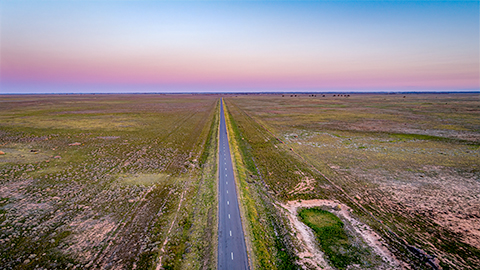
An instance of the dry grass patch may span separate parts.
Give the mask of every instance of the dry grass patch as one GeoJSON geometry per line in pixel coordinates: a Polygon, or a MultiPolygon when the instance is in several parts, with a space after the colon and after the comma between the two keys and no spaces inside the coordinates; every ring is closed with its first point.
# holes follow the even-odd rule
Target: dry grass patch
{"type": "MultiPolygon", "coordinates": [[[[386,238],[397,239],[389,242],[394,252],[415,267],[442,267],[446,269],[476,269],[479,264],[480,251],[478,243],[479,205],[480,154],[480,96],[476,94],[437,94],[381,95],[352,94],[348,97],[329,94],[312,98],[305,95],[294,97],[282,97],[278,95],[241,96],[227,100],[239,111],[238,116],[243,115],[286,143],[271,146],[280,153],[285,149],[291,150],[300,155],[299,160],[314,166],[343,190],[332,189],[319,178],[313,193],[309,193],[310,198],[320,198],[337,199],[352,206],[358,202],[366,211],[356,213],[386,238]],[[437,264],[433,257],[440,259],[437,264]]],[[[276,189],[278,183],[290,182],[290,190],[300,187],[301,180],[286,173],[275,177],[264,177],[271,191],[276,189]]],[[[251,143],[252,150],[266,152],[267,145],[251,143]]],[[[272,165],[259,163],[260,170],[271,170],[272,165]]],[[[245,135],[247,142],[254,142],[253,136],[245,135]]]]}
{"type": "Polygon", "coordinates": [[[170,176],[169,174],[163,173],[158,173],[156,174],[120,174],[118,177],[118,181],[123,184],[128,185],[150,186],[159,183],[167,181],[167,180],[170,176]]]}

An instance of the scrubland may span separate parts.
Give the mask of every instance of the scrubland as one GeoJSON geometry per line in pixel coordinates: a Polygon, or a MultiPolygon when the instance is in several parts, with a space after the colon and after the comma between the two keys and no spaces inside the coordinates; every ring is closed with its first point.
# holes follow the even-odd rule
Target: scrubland
{"type": "MultiPolygon", "coordinates": [[[[226,117],[250,262],[253,269],[400,269],[477,269],[480,265],[480,98],[478,94],[310,95],[262,95],[228,96],[225,100],[226,117]]],[[[217,148],[219,102],[217,96],[201,95],[20,95],[0,97],[0,265],[6,269],[216,269],[217,240],[217,148]]]]}
{"type": "MultiPolygon", "coordinates": [[[[243,208],[246,213],[251,246],[255,253],[254,264],[263,269],[309,268],[302,260],[298,241],[279,203],[316,199],[335,201],[349,206],[355,219],[379,234],[390,251],[404,264],[400,267],[415,269],[478,269],[480,263],[480,98],[478,94],[389,94],[311,95],[257,95],[233,96],[225,98],[232,132],[236,139],[236,159],[243,201],[243,208]]],[[[364,244],[350,245],[355,236],[339,231],[340,223],[336,220],[333,242],[348,244],[350,248],[322,249],[331,265],[340,269],[377,269],[381,267],[395,269],[401,266],[390,266],[377,257],[367,255],[374,250],[363,249],[364,244]],[[351,259],[338,260],[345,255],[351,259]]],[[[301,210],[304,219],[321,220],[310,216],[317,214],[332,223],[334,218],[320,211],[301,210]]],[[[317,243],[325,242],[324,235],[317,233],[317,243]]],[[[325,229],[312,226],[317,232],[325,229]]]]}
{"type": "Polygon", "coordinates": [[[0,201],[0,264],[2,269],[153,269],[162,267],[166,269],[185,269],[216,268],[216,220],[216,163],[218,115],[218,97],[193,95],[34,95],[0,96],[0,201]]]}

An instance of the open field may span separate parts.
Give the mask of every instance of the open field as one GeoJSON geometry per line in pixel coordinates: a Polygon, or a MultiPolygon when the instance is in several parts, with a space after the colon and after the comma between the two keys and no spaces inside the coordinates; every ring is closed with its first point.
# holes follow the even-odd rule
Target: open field
{"type": "Polygon", "coordinates": [[[280,211],[274,211],[278,202],[318,199],[331,200],[347,204],[351,208],[356,219],[375,230],[384,240],[393,254],[413,269],[478,269],[480,262],[480,97],[476,94],[443,94],[373,95],[362,94],[313,96],[249,95],[225,98],[232,124],[236,129],[245,192],[240,195],[255,198],[246,203],[245,209],[251,216],[256,210],[271,213],[269,222],[257,223],[254,216],[250,218],[251,236],[257,231],[263,234],[251,243],[260,251],[262,244],[267,247],[259,258],[273,256],[271,269],[283,269],[281,250],[285,251],[290,262],[299,262],[298,248],[292,233],[285,233],[281,248],[273,245],[278,228],[289,229],[280,211]]]}
{"type": "Polygon", "coordinates": [[[2,269],[83,269],[94,268],[117,269],[154,269],[161,265],[166,269],[184,269],[215,268],[216,262],[216,234],[216,164],[218,115],[218,97],[195,95],[39,95],[35,96],[0,96],[0,205],[0,264],[2,269]]]}
{"type": "MultiPolygon", "coordinates": [[[[480,264],[480,100],[479,94],[338,95],[306,95],[268,95],[228,96],[225,100],[226,119],[250,263],[253,269],[400,269],[477,269],[480,264]]],[[[217,267],[217,166],[219,110],[218,96],[202,95],[39,95],[35,96],[2,96],[0,100],[0,263],[4,269],[210,269],[217,267]]]]}

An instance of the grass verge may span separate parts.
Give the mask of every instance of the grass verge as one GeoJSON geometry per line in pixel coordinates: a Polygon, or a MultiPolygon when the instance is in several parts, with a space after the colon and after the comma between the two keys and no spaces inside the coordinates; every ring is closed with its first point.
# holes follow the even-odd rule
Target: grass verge
{"type": "Polygon", "coordinates": [[[289,232],[287,231],[284,218],[278,215],[268,192],[267,192],[263,181],[254,181],[254,179],[261,179],[262,175],[258,170],[248,144],[244,140],[241,132],[232,117],[226,105],[225,107],[227,130],[228,130],[230,147],[233,156],[235,175],[237,182],[237,188],[240,199],[240,208],[246,236],[246,241],[251,265],[253,269],[297,269],[298,267],[295,263],[295,257],[288,247],[289,232]]]}

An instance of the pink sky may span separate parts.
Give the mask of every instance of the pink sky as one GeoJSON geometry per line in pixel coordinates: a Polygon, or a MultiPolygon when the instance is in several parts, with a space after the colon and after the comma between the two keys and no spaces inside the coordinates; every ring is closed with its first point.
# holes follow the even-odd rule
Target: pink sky
{"type": "Polygon", "coordinates": [[[396,2],[390,4],[371,2],[361,5],[350,1],[352,7],[339,7],[334,4],[285,3],[274,6],[240,2],[235,6],[214,7],[208,2],[187,8],[172,3],[160,5],[151,13],[141,8],[135,12],[129,7],[120,4],[113,8],[106,6],[98,7],[92,4],[48,2],[36,7],[4,3],[1,28],[0,85],[5,89],[13,85],[46,85],[50,84],[75,85],[155,85],[161,90],[180,88],[252,90],[357,90],[478,90],[480,85],[478,11],[471,11],[470,6],[438,4],[421,5],[396,2]],[[92,8],[106,10],[91,15],[92,8]],[[168,8],[174,15],[162,14],[168,8]]]}

